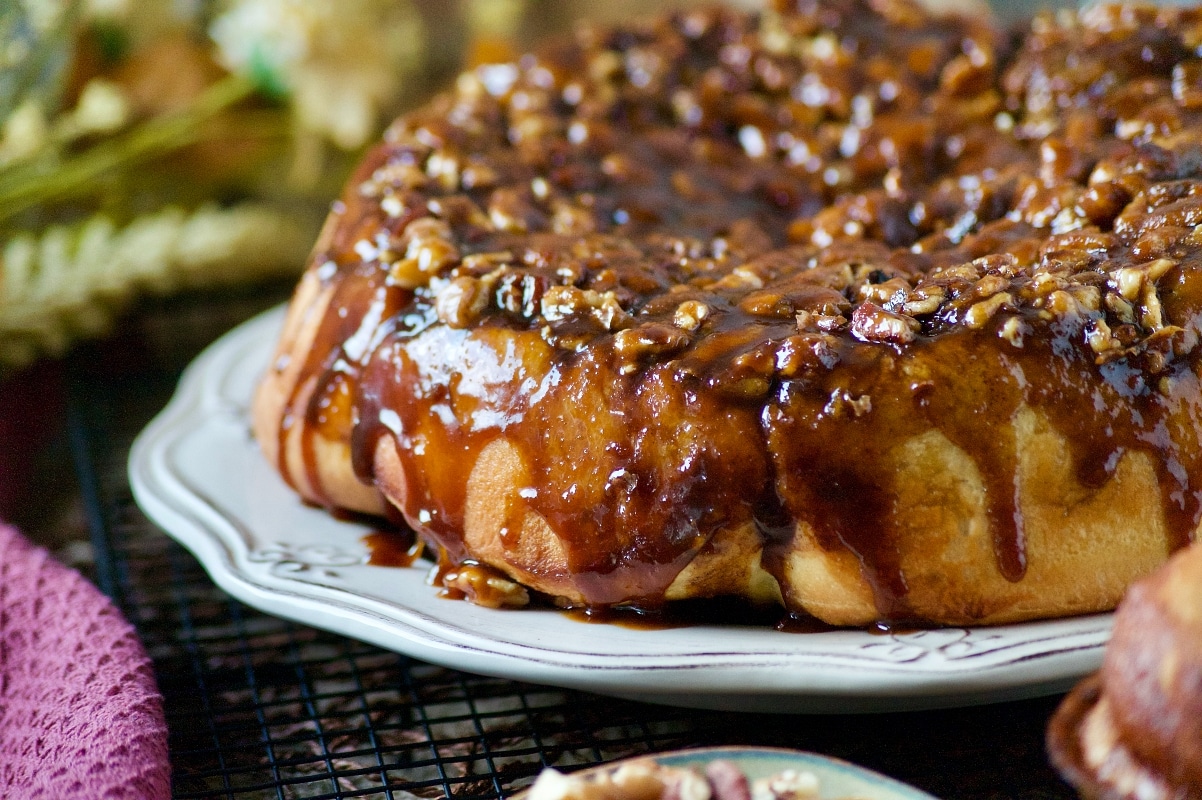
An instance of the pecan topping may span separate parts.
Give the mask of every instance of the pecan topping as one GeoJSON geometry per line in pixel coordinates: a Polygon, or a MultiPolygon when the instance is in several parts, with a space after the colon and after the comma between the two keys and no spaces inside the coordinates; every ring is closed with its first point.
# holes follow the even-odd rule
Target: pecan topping
{"type": "Polygon", "coordinates": [[[886,342],[896,344],[905,344],[913,341],[921,327],[916,320],[903,314],[894,313],[872,303],[864,303],[853,312],[851,323],[851,332],[857,338],[866,342],[886,342]]]}

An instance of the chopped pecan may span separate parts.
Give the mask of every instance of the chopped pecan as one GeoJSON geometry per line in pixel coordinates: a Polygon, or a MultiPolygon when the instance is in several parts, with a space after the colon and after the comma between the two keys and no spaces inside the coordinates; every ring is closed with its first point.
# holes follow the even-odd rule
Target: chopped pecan
{"type": "Polygon", "coordinates": [[[530,597],[526,588],[506,577],[497,570],[477,564],[469,563],[457,567],[442,576],[442,584],[445,590],[462,592],[473,604],[491,608],[520,607],[529,605],[530,597]]]}
{"type": "Polygon", "coordinates": [[[1006,278],[993,274],[987,274],[975,283],[972,289],[973,296],[982,299],[987,299],[1001,292],[1005,292],[1010,287],[1010,282],[1006,278]]]}
{"type": "Polygon", "coordinates": [[[472,277],[461,276],[453,279],[440,289],[436,297],[435,305],[439,320],[453,328],[466,328],[478,319],[488,304],[489,298],[487,290],[481,281],[472,277]]]}
{"type": "Polygon", "coordinates": [[[902,314],[888,311],[874,303],[864,303],[853,311],[851,322],[851,334],[864,342],[873,342],[899,344],[906,344],[914,340],[921,327],[917,320],[902,314]]]}
{"type": "Polygon", "coordinates": [[[674,324],[681,329],[694,333],[710,315],[710,307],[704,303],[696,300],[690,300],[681,303],[677,308],[674,314],[674,324]]]}
{"type": "Polygon", "coordinates": [[[455,156],[443,151],[436,151],[427,158],[425,173],[431,179],[437,181],[445,190],[454,191],[460,187],[460,162],[455,156]]]}
{"type": "Polygon", "coordinates": [[[1051,292],[1042,302],[1041,317],[1048,320],[1057,319],[1070,319],[1082,316],[1082,310],[1074,295],[1062,289],[1051,292]]]}
{"type": "Polygon", "coordinates": [[[485,231],[490,230],[491,222],[489,218],[484,212],[468,195],[458,194],[445,197],[433,198],[427,202],[427,208],[434,216],[444,220],[454,227],[463,228],[474,228],[485,231]]]}
{"type": "Polygon", "coordinates": [[[829,334],[801,333],[782,340],[777,346],[775,354],[775,366],[780,377],[793,378],[806,373],[829,370],[839,363],[840,357],[835,345],[835,338],[829,334]]]}
{"type": "Polygon", "coordinates": [[[554,232],[561,235],[574,235],[579,236],[591,234],[596,231],[597,223],[595,215],[589,210],[564,200],[552,202],[551,227],[554,232]]]}
{"type": "Polygon", "coordinates": [[[922,316],[932,314],[939,310],[946,298],[946,291],[943,287],[936,284],[924,284],[917,287],[902,305],[901,311],[912,317],[922,316]]]}
{"type": "Polygon", "coordinates": [[[1021,349],[1024,345],[1024,337],[1029,331],[1028,327],[1021,317],[1017,316],[1009,316],[999,330],[999,336],[1009,343],[1013,347],[1021,349]]]}
{"type": "Polygon", "coordinates": [[[984,327],[1001,309],[1014,306],[1013,296],[1007,291],[993,295],[988,299],[972,305],[966,312],[964,316],[964,322],[969,328],[978,329],[984,327]]]}
{"type": "Polygon", "coordinates": [[[620,371],[625,374],[635,371],[643,364],[659,356],[675,353],[687,346],[690,341],[689,335],[674,326],[658,323],[646,323],[640,326],[619,331],[614,337],[613,344],[614,350],[621,360],[620,371]]]}
{"type": "Polygon", "coordinates": [[[467,190],[478,189],[487,189],[495,187],[500,181],[500,175],[497,170],[485,163],[471,161],[462,169],[460,180],[462,187],[467,190]]]}
{"type": "Polygon", "coordinates": [[[595,320],[606,330],[613,330],[628,324],[630,317],[620,304],[614,291],[599,292],[591,289],[581,289],[574,286],[550,286],[541,296],[541,315],[548,321],[553,322],[574,316],[587,316],[595,320]]]}
{"type": "Polygon", "coordinates": [[[754,290],[761,289],[764,285],[764,279],[755,272],[745,266],[739,266],[713,284],[714,290],[754,290]]]}
{"type": "Polygon", "coordinates": [[[459,269],[472,274],[484,274],[495,270],[503,265],[512,264],[515,260],[515,255],[509,251],[493,251],[487,252],[470,254],[463,257],[460,262],[459,269]]]}
{"type": "Polygon", "coordinates": [[[1190,60],[1175,65],[1172,72],[1172,94],[1175,100],[1181,107],[1191,110],[1202,108],[1202,64],[1195,60],[1190,60]]]}
{"type": "Polygon", "coordinates": [[[406,161],[394,161],[386,164],[376,169],[369,179],[360,184],[359,189],[360,194],[367,197],[378,197],[400,189],[419,189],[424,187],[429,183],[429,179],[423,170],[414,163],[406,161]]]}
{"type": "Polygon", "coordinates": [[[1067,291],[1071,293],[1082,309],[1090,313],[1099,312],[1102,307],[1102,291],[1097,285],[1088,285],[1076,284],[1068,287],[1067,291]]]}
{"type": "Polygon", "coordinates": [[[861,300],[878,304],[891,310],[897,310],[905,304],[911,292],[912,286],[908,281],[900,277],[895,277],[880,283],[865,283],[860,286],[859,293],[861,300]]]}
{"type": "Polygon", "coordinates": [[[1097,356],[1100,364],[1105,360],[1108,354],[1121,352],[1123,348],[1122,343],[1114,337],[1109,326],[1103,319],[1095,319],[1086,330],[1086,338],[1090,347],[1097,356]]]}
{"type": "Polygon", "coordinates": [[[489,219],[497,230],[512,233],[522,233],[545,226],[545,216],[527,195],[525,191],[511,188],[502,188],[494,191],[489,199],[488,210],[489,219]]]}
{"type": "Polygon", "coordinates": [[[542,305],[546,292],[550,289],[549,280],[546,276],[526,273],[506,271],[495,278],[495,302],[497,307],[511,314],[528,318],[532,318],[541,313],[542,305]]]}
{"type": "Polygon", "coordinates": [[[1140,316],[1140,321],[1145,330],[1156,331],[1164,327],[1163,314],[1161,302],[1155,286],[1149,283],[1144,286],[1141,298],[1143,310],[1140,316]]]}

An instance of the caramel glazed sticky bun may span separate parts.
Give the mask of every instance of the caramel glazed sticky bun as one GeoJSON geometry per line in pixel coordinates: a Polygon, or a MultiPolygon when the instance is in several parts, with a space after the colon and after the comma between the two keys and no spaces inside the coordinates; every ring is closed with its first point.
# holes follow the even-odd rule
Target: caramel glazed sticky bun
{"type": "Polygon", "coordinates": [[[533,55],[465,72],[449,92],[395,122],[336,202],[288,313],[278,350],[254,401],[254,424],[264,451],[301,496],[314,504],[381,515],[392,508],[451,564],[448,584],[486,603],[523,605],[531,593],[568,607],[658,606],[677,599],[734,596],[841,625],[997,623],[1112,609],[1126,587],[1196,536],[1202,509],[1202,347],[1202,10],[1105,5],[1074,15],[1040,16],[1014,33],[981,18],[939,17],[906,0],[780,0],[757,14],[709,8],[615,28],[589,27],[533,55]]]}

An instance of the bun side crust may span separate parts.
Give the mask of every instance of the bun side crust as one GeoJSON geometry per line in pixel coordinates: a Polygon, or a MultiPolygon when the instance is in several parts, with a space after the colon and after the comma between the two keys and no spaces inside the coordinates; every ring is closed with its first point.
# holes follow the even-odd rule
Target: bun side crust
{"type": "MultiPolygon", "coordinates": [[[[949,625],[988,624],[1093,612],[1113,607],[1127,585],[1163,562],[1172,545],[1163,518],[1157,476],[1147,453],[1128,452],[1102,488],[1083,487],[1076,478],[1070,445],[1039,412],[1024,406],[1011,423],[1020,454],[1018,511],[1025,517],[1027,570],[1022,582],[1008,581],[998,569],[985,510],[985,485],[971,457],[934,428],[897,444],[889,453],[896,507],[893,516],[911,611],[922,620],[949,625]],[[1138,529],[1128,523],[1133,518],[1143,521],[1138,529]]],[[[834,625],[867,625],[881,617],[873,589],[853,551],[823,546],[808,524],[797,525],[775,576],[763,565],[763,540],[754,523],[720,527],[692,553],[663,592],[667,601],[731,595],[761,603],[778,602],[834,625]]],[[[544,516],[529,509],[525,494],[538,484],[520,446],[501,435],[482,447],[471,464],[455,464],[466,476],[462,552],[518,582],[571,605],[589,605],[587,585],[582,588],[568,559],[573,530],[557,532],[544,516]]],[[[299,447],[300,425],[285,436],[285,471],[308,500],[379,514],[381,495],[400,510],[412,504],[411,491],[393,438],[380,438],[374,457],[375,489],[360,482],[350,469],[350,429],[324,434],[317,441],[319,491],[312,490],[299,447]]],[[[298,367],[308,352],[331,295],[310,278],[301,283],[281,341],[284,368],[268,374],[255,400],[256,433],[270,457],[287,397],[302,407],[312,391],[313,377],[297,389],[298,367]]],[[[476,362],[479,381],[499,370],[512,339],[504,335],[490,347],[493,363],[476,362]]],[[[583,423],[576,430],[560,428],[563,441],[575,443],[595,429],[583,423]]],[[[592,381],[597,396],[584,400],[584,409],[603,401],[605,379],[592,381]]],[[[537,372],[547,368],[539,357],[527,357],[537,372]]],[[[511,436],[530,435],[519,421],[511,436]]],[[[623,431],[609,428],[600,435],[622,437],[623,431]]]]}
{"type": "MultiPolygon", "coordinates": [[[[892,449],[897,536],[911,611],[925,621],[953,625],[1002,623],[1111,609],[1129,583],[1153,570],[1172,548],[1165,526],[1156,474],[1147,453],[1131,452],[1122,457],[1112,478],[1100,489],[1085,488],[1076,480],[1066,440],[1037,412],[1024,407],[1012,423],[1021,455],[1018,508],[1026,521],[1028,571],[1021,582],[1010,582],[998,571],[985,515],[983,482],[971,458],[935,429],[909,439],[892,449]],[[1143,521],[1138,530],[1129,525],[1132,518],[1143,521]]],[[[304,408],[317,380],[300,372],[332,295],[309,274],[301,283],[286,321],[277,357],[255,396],[254,429],[268,459],[278,460],[278,442],[284,444],[283,472],[306,500],[369,513],[382,513],[385,499],[401,510],[408,504],[407,485],[393,439],[380,439],[374,459],[375,488],[360,482],[351,469],[351,429],[321,432],[314,441],[317,489],[301,454],[304,425],[294,425],[279,437],[287,407],[304,408]]],[[[881,616],[873,592],[853,552],[822,546],[809,526],[798,525],[776,578],[761,565],[763,544],[754,524],[718,529],[675,576],[663,596],[668,600],[733,595],[764,603],[785,597],[788,607],[835,625],[868,625],[881,616]]],[[[527,586],[571,604],[588,605],[587,593],[577,585],[560,537],[542,515],[525,510],[521,493],[534,483],[520,450],[501,436],[483,448],[467,471],[464,552],[527,586]]]]}
{"type": "Polygon", "coordinates": [[[323,287],[313,272],[307,272],[297,287],[286,317],[282,334],[269,368],[260,382],[252,402],[251,415],[254,434],[264,453],[301,497],[314,504],[381,516],[385,511],[385,499],[373,485],[363,483],[354,473],[351,446],[351,429],[345,425],[335,429],[314,430],[302,419],[303,409],[309,408],[319,377],[306,371],[307,361],[334,293],[331,287],[323,287]],[[314,454],[309,460],[305,458],[306,436],[314,454]]]}

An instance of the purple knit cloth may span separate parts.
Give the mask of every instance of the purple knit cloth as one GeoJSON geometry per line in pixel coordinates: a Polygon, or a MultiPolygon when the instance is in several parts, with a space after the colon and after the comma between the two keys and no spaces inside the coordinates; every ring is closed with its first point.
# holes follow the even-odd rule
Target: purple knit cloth
{"type": "Polygon", "coordinates": [[[34,546],[13,528],[0,524],[0,797],[36,800],[166,800],[171,792],[166,725],[150,663],[133,629],[107,598],[79,574],[53,560],[44,549],[34,546]]]}

